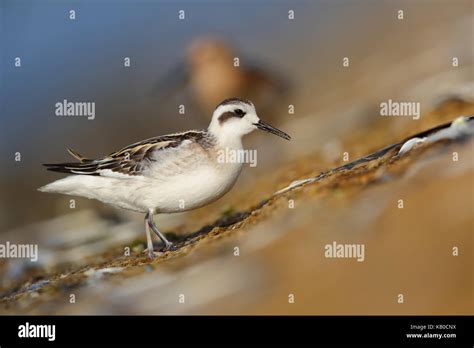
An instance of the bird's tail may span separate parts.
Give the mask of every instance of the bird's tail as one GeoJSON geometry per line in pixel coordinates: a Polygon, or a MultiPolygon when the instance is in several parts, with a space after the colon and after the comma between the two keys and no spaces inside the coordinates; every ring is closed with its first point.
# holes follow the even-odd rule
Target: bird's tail
{"type": "Polygon", "coordinates": [[[38,191],[44,192],[55,193],[61,193],[66,188],[64,184],[65,184],[64,179],[59,179],[61,180],[58,180],[38,188],[38,191]]]}
{"type": "Polygon", "coordinates": [[[82,176],[69,176],[64,178],[57,180],[39,188],[38,187],[38,191],[52,193],[73,194],[77,193],[77,189],[83,186],[88,182],[84,182],[84,179],[88,180],[82,176]]]}

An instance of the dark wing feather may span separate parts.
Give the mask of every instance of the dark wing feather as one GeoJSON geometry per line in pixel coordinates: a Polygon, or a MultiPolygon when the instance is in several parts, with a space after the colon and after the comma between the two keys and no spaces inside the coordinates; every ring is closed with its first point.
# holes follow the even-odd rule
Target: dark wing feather
{"type": "Polygon", "coordinates": [[[104,175],[103,170],[110,170],[114,172],[129,175],[141,175],[149,166],[155,160],[153,156],[154,152],[163,150],[169,148],[178,147],[184,140],[193,139],[198,139],[203,137],[203,132],[199,131],[188,131],[190,132],[161,136],[148,139],[132,144],[104,157],[100,159],[82,161],[78,163],[43,164],[48,170],[52,171],[72,174],[89,175],[104,175]]]}
{"type": "Polygon", "coordinates": [[[70,155],[77,159],[81,162],[89,162],[93,160],[84,157],[75,151],[71,148],[66,146],[66,149],[70,155]]]}

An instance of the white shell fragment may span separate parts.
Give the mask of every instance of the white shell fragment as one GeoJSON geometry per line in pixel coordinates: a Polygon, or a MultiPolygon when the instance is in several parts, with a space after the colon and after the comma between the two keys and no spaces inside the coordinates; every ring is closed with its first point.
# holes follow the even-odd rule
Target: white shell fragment
{"type": "Polygon", "coordinates": [[[411,150],[418,145],[424,142],[425,142],[426,138],[422,138],[416,137],[410,139],[403,144],[398,153],[399,157],[400,156],[411,150]]]}

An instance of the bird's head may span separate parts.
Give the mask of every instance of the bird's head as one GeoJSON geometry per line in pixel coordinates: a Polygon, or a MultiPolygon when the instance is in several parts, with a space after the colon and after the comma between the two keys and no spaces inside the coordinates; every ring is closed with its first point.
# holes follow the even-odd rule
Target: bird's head
{"type": "Polygon", "coordinates": [[[265,131],[281,137],[289,141],[291,138],[288,134],[266,123],[259,118],[256,112],[255,106],[250,101],[237,98],[233,98],[231,99],[226,99],[218,105],[213,113],[212,119],[208,129],[211,133],[219,139],[224,139],[234,137],[240,138],[256,129],[264,130],[265,131]]]}

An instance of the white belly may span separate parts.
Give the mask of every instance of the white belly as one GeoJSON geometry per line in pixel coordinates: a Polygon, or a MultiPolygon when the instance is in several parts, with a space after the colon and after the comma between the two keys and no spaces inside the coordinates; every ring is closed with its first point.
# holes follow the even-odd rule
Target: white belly
{"type": "Polygon", "coordinates": [[[208,166],[202,166],[188,174],[183,173],[172,177],[168,177],[162,181],[160,180],[153,183],[141,194],[144,205],[148,207],[156,210],[156,212],[169,213],[189,210],[201,207],[216,200],[229,191],[235,183],[242,166],[241,164],[224,164],[225,168],[219,168],[208,166]]]}

